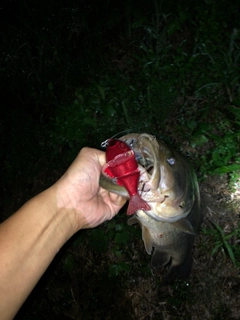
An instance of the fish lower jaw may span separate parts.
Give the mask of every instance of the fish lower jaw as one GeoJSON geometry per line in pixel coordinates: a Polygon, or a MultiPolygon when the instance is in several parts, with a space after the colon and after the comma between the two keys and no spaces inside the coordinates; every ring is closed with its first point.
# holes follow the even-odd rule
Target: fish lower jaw
{"type": "Polygon", "coordinates": [[[172,211],[170,216],[169,212],[164,212],[164,211],[160,213],[155,210],[156,209],[152,209],[148,211],[140,210],[137,211],[137,216],[142,217],[143,217],[146,219],[153,219],[156,221],[162,222],[173,223],[177,221],[187,217],[190,211],[191,210],[184,212],[176,212],[176,209],[173,213],[172,211]],[[173,214],[174,212],[174,216],[173,214]]]}
{"type": "Polygon", "coordinates": [[[159,189],[154,190],[152,189],[151,189],[147,191],[138,190],[140,191],[138,191],[141,196],[141,197],[144,201],[156,203],[161,203],[165,201],[168,196],[164,194],[163,195],[159,189]]]}

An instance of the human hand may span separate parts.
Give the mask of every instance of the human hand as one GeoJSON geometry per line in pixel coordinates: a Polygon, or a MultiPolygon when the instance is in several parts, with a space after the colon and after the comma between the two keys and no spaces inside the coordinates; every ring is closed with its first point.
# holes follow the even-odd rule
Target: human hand
{"type": "Polygon", "coordinates": [[[54,185],[57,190],[57,208],[68,210],[68,213],[75,213],[70,217],[74,217],[72,222],[73,229],[73,233],[84,228],[93,228],[107,220],[112,219],[118,212],[125,203],[126,199],[115,194],[111,193],[99,186],[99,182],[102,166],[106,163],[105,156],[105,152],[96,149],[88,148],[83,148],[73,163],[59,181],[54,185]]]}

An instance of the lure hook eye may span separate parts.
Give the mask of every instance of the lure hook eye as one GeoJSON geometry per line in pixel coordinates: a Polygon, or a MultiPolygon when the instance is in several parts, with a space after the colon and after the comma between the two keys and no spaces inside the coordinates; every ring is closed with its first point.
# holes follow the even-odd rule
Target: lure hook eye
{"type": "Polygon", "coordinates": [[[106,140],[101,143],[101,147],[103,148],[107,148],[108,147],[109,139],[106,140]]]}

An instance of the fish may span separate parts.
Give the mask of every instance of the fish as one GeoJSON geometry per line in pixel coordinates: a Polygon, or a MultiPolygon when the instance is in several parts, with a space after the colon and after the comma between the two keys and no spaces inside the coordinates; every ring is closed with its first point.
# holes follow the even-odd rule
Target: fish
{"type": "Polygon", "coordinates": [[[151,208],[146,201],[142,200],[138,192],[138,185],[140,174],[134,152],[126,143],[122,141],[117,139],[112,138],[107,141],[106,159],[107,163],[102,169],[102,173],[108,177],[115,179],[116,183],[120,186],[124,186],[128,193],[130,199],[127,211],[127,215],[131,215],[136,211],[141,209],[146,211],[151,209],[151,208]]]}
{"type": "MultiPolygon", "coordinates": [[[[129,226],[138,223],[142,230],[142,237],[146,251],[151,256],[151,264],[153,268],[158,269],[166,268],[166,273],[165,279],[169,280],[178,278],[183,279],[187,279],[190,275],[192,267],[192,252],[195,237],[201,225],[203,219],[200,204],[200,197],[199,188],[195,172],[186,158],[178,152],[169,147],[162,141],[156,139],[156,137],[147,133],[131,133],[119,138],[119,139],[128,145],[134,152],[140,174],[138,185],[138,190],[142,199],[148,203],[151,208],[150,210],[138,209],[128,221],[129,226]]],[[[107,180],[102,175],[99,182],[102,187],[111,192],[115,193],[124,197],[129,198],[128,193],[124,187],[118,184],[113,180],[107,180]]]]}

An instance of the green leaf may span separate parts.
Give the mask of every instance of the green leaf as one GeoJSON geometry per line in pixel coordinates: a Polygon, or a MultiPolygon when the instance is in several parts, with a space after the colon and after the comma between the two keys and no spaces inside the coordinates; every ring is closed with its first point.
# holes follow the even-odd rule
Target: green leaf
{"type": "Polygon", "coordinates": [[[116,239],[114,239],[116,243],[121,244],[128,244],[129,240],[129,234],[125,231],[121,232],[116,233],[115,238],[116,239]]]}
{"type": "Polygon", "coordinates": [[[115,220],[112,220],[107,223],[107,228],[108,230],[113,229],[116,227],[116,224],[115,220]]]}
{"type": "Polygon", "coordinates": [[[227,173],[240,170],[240,164],[231,164],[231,165],[219,167],[212,171],[214,173],[219,173],[219,174],[223,173],[227,173]]]}
{"type": "Polygon", "coordinates": [[[116,113],[116,112],[113,106],[110,103],[106,103],[108,104],[104,104],[102,107],[103,111],[105,117],[110,118],[108,117],[113,117],[116,113]]]}
{"type": "Polygon", "coordinates": [[[124,262],[120,262],[119,264],[115,264],[110,266],[109,270],[109,274],[110,276],[114,276],[115,277],[124,272],[129,272],[130,268],[129,265],[128,265],[124,262]]]}
{"type": "Polygon", "coordinates": [[[75,259],[73,255],[71,254],[70,254],[65,258],[64,263],[64,268],[65,270],[70,272],[74,269],[75,265],[75,259]]]}
{"type": "Polygon", "coordinates": [[[221,246],[223,244],[219,243],[221,244],[216,245],[212,251],[211,255],[213,256],[218,250],[221,246]]]}
{"type": "Polygon", "coordinates": [[[231,247],[230,246],[227,241],[226,241],[225,245],[228,253],[234,265],[235,266],[236,266],[236,262],[234,254],[231,247]]]}
{"type": "Polygon", "coordinates": [[[204,135],[198,135],[200,136],[196,136],[191,142],[191,146],[193,147],[197,146],[201,146],[206,143],[207,143],[209,139],[204,135]]]}
{"type": "MultiPolygon", "coordinates": [[[[234,100],[232,102],[233,105],[240,107],[240,99],[239,98],[234,100]]],[[[235,108],[234,112],[232,109],[231,111],[235,113],[236,111],[236,116],[237,114],[239,118],[239,110],[238,112],[235,108]]]]}
{"type": "Polygon", "coordinates": [[[48,89],[52,91],[53,89],[53,83],[50,81],[48,84],[48,89]]]}
{"type": "Polygon", "coordinates": [[[93,249],[94,250],[99,253],[102,253],[106,251],[108,247],[108,238],[101,229],[93,229],[91,233],[88,240],[89,240],[89,244],[93,249]]]}
{"type": "Polygon", "coordinates": [[[105,101],[105,90],[102,86],[98,85],[97,86],[97,87],[101,96],[104,101],[105,101]]]}
{"type": "Polygon", "coordinates": [[[93,118],[87,117],[83,119],[83,123],[86,125],[88,125],[92,127],[96,128],[97,124],[96,119],[92,117],[93,118]]]}
{"type": "Polygon", "coordinates": [[[189,129],[194,130],[196,128],[196,124],[197,124],[195,120],[189,120],[189,122],[188,120],[186,124],[189,129]]]}
{"type": "Polygon", "coordinates": [[[126,225],[122,223],[118,223],[117,225],[116,223],[116,231],[121,231],[125,229],[126,227],[126,225]]]}

